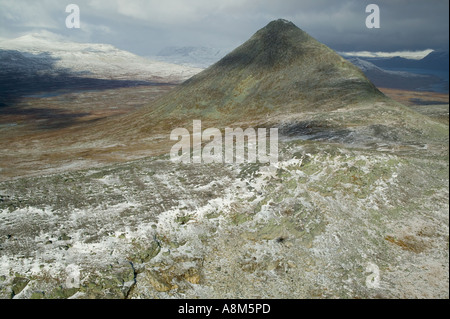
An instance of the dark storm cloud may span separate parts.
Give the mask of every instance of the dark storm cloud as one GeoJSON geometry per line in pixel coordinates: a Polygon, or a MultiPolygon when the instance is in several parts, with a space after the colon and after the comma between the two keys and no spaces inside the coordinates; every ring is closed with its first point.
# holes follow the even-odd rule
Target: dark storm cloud
{"type": "Polygon", "coordinates": [[[165,46],[201,45],[223,48],[233,48],[247,39],[255,32],[273,19],[284,18],[292,21],[298,26],[322,42],[339,51],[387,51],[437,49],[441,48],[448,49],[449,35],[449,2],[445,0],[372,0],[368,1],[354,0],[224,0],[219,1],[207,0],[167,0],[163,1],[147,0],[71,0],[80,6],[81,14],[81,30],[66,29],[64,22],[67,15],[64,11],[66,3],[56,0],[26,1],[0,0],[0,37],[13,37],[25,33],[43,29],[66,36],[79,41],[110,43],[120,48],[132,51],[142,55],[153,54],[165,46]],[[365,9],[371,2],[379,5],[381,13],[381,29],[367,29],[365,25],[366,14],[365,9]]]}

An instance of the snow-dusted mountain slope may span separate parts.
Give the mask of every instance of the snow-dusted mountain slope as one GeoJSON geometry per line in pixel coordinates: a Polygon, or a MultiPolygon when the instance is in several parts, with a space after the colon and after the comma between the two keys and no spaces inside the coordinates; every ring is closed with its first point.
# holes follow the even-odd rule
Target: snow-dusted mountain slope
{"type": "Polygon", "coordinates": [[[218,61],[226,55],[230,50],[219,49],[215,48],[205,47],[194,47],[167,47],[162,50],[155,56],[151,56],[150,58],[155,60],[167,62],[187,66],[201,68],[206,68],[218,61]]]}
{"type": "Polygon", "coordinates": [[[350,62],[362,70],[367,77],[378,87],[389,88],[413,90],[438,91],[448,91],[448,82],[447,84],[447,89],[443,80],[433,75],[410,73],[412,72],[385,70],[368,61],[358,58],[347,58],[350,62]]]}
{"type": "Polygon", "coordinates": [[[393,71],[385,70],[368,61],[358,58],[349,58],[348,60],[353,64],[358,67],[364,72],[380,72],[393,75],[409,78],[410,77],[421,77],[421,75],[412,73],[411,72],[397,71],[393,71]]]}
{"type": "Polygon", "coordinates": [[[33,70],[37,67],[42,71],[42,67],[46,66],[57,72],[62,71],[74,74],[103,79],[138,80],[147,80],[161,82],[181,82],[198,73],[200,69],[172,64],[158,61],[152,61],[129,52],[118,49],[111,45],[105,44],[81,43],[70,42],[54,34],[47,32],[26,35],[15,39],[0,40],[0,69],[2,73],[12,70],[16,71],[33,70]]]}

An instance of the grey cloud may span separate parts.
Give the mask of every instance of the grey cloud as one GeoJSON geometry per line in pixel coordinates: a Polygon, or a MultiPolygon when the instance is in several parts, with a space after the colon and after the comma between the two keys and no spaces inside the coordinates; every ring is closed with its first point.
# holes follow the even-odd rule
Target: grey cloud
{"type": "Polygon", "coordinates": [[[10,37],[41,28],[81,41],[104,42],[143,55],[153,54],[165,46],[201,45],[222,48],[233,48],[247,39],[255,32],[273,19],[284,18],[292,21],[298,26],[322,42],[339,51],[391,51],[448,48],[449,28],[448,8],[450,3],[446,0],[361,0],[223,0],[219,1],[209,0],[167,0],[163,1],[147,0],[72,0],[80,6],[82,30],[69,30],[65,28],[64,21],[67,14],[64,11],[66,4],[56,0],[25,1],[0,0],[0,37],[10,37]],[[367,29],[365,25],[366,15],[365,8],[368,3],[377,3],[381,11],[381,29],[367,29]]]}

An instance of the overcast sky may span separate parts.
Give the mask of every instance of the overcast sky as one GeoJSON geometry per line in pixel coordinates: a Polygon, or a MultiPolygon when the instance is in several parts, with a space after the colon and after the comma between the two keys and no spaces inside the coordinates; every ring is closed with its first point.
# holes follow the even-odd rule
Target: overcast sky
{"type": "Polygon", "coordinates": [[[33,32],[44,30],[63,35],[74,41],[112,44],[119,48],[143,55],[153,55],[166,46],[203,46],[227,49],[232,49],[246,40],[259,29],[272,20],[282,18],[292,21],[299,27],[323,43],[338,51],[407,51],[431,49],[449,49],[449,0],[441,0],[269,0],[71,0],[0,0],[0,37],[11,38],[33,32]],[[64,8],[71,3],[77,4],[81,12],[81,29],[66,29],[65,22],[67,15],[64,8]],[[365,21],[368,14],[364,10],[369,3],[375,3],[380,7],[381,29],[366,29],[365,21]]]}

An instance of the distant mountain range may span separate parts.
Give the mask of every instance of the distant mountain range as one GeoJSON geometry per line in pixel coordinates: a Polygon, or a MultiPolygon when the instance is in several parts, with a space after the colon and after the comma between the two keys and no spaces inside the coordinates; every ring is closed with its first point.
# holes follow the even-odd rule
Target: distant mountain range
{"type": "Polygon", "coordinates": [[[71,92],[83,90],[118,88],[141,85],[180,83],[202,70],[201,69],[162,62],[149,60],[126,51],[120,50],[111,45],[103,44],[77,43],[67,41],[51,33],[39,33],[24,36],[14,39],[0,41],[0,106],[10,105],[17,98],[21,96],[55,94],[54,92],[71,92]]]}
{"type": "Polygon", "coordinates": [[[407,59],[402,57],[382,58],[364,58],[364,60],[370,63],[374,66],[378,67],[378,71],[385,71],[384,77],[378,72],[374,72],[373,68],[366,74],[370,78],[378,85],[389,88],[401,88],[420,91],[432,91],[444,93],[449,93],[449,51],[436,50],[430,53],[423,58],[418,60],[412,59],[407,59]],[[420,76],[410,76],[402,82],[402,80],[407,73],[420,76]]]}
{"type": "MultiPolygon", "coordinates": [[[[370,62],[360,58],[348,58],[349,61],[361,69],[364,73],[377,87],[399,89],[425,91],[431,91],[448,92],[448,82],[435,75],[429,74],[421,74],[404,71],[397,71],[387,70],[377,66],[374,62],[370,62]]],[[[407,59],[399,58],[405,60],[407,59]]]]}
{"type": "Polygon", "coordinates": [[[416,69],[423,69],[443,71],[448,73],[449,69],[449,52],[440,50],[432,52],[422,59],[418,60],[409,59],[398,57],[383,59],[376,58],[369,60],[374,64],[380,67],[385,68],[393,68],[416,69]]]}
{"type": "Polygon", "coordinates": [[[67,41],[50,32],[25,35],[16,39],[0,41],[0,72],[19,71],[34,72],[36,67],[41,71],[45,68],[51,68],[48,72],[61,72],[98,78],[122,80],[141,80],[165,82],[180,82],[199,72],[198,69],[146,59],[126,51],[120,50],[111,45],[105,44],[77,43],[67,41]]]}
{"type": "Polygon", "coordinates": [[[213,64],[225,56],[230,51],[228,50],[205,47],[177,47],[173,46],[171,47],[167,47],[162,50],[155,56],[150,56],[149,59],[155,60],[187,66],[201,68],[206,68],[213,64]]]}

